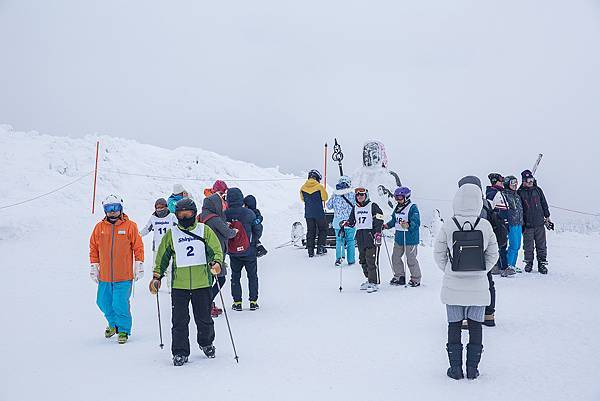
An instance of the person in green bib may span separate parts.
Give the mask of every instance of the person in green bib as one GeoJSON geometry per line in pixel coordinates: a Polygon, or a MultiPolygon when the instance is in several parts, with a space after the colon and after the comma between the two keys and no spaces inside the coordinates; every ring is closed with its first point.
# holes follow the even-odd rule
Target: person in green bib
{"type": "Polygon", "coordinates": [[[189,305],[191,301],[197,332],[197,343],[208,358],[215,358],[215,349],[213,342],[215,337],[214,324],[210,313],[213,299],[212,288],[214,277],[220,273],[224,255],[218,237],[210,227],[196,221],[197,207],[192,199],[185,198],[177,202],[175,212],[177,219],[177,225],[168,230],[162,239],[156,254],[154,273],[149,286],[151,294],[157,294],[163,277],[172,259],[172,289],[171,293],[172,305],[172,352],[174,366],[180,366],[187,362],[190,354],[189,331],[189,305]]]}

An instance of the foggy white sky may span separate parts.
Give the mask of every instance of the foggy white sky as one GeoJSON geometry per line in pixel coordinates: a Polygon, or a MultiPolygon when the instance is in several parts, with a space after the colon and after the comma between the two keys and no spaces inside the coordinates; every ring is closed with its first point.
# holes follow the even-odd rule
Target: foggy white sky
{"type": "Polygon", "coordinates": [[[166,147],[195,146],[266,166],[278,165],[288,173],[322,167],[322,145],[337,136],[343,147],[349,172],[359,166],[362,142],[371,138],[382,140],[387,146],[392,168],[399,172],[404,182],[426,197],[451,197],[458,177],[469,172],[485,177],[492,170],[514,175],[531,166],[538,152],[546,154],[538,177],[554,203],[599,212],[600,192],[593,184],[599,169],[598,153],[600,118],[600,2],[588,0],[430,1],[285,1],[281,0],[171,1],[0,0],[0,122],[13,125],[17,129],[72,136],[100,133],[129,138],[166,147]]]}

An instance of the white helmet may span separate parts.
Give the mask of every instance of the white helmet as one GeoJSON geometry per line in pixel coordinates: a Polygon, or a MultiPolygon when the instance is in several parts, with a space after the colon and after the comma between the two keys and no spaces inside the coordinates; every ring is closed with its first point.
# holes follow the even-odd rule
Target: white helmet
{"type": "Polygon", "coordinates": [[[104,199],[102,203],[105,213],[109,212],[110,211],[122,211],[123,209],[123,201],[121,197],[113,194],[109,195],[104,199]]]}

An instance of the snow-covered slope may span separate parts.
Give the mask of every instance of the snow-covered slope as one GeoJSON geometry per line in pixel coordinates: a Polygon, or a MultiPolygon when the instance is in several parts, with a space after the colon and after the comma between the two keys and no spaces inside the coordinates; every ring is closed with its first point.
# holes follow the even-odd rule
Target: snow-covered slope
{"type": "Polygon", "coordinates": [[[81,231],[86,232],[102,213],[101,200],[108,194],[117,193],[124,199],[126,213],[141,226],[152,212],[155,198],[170,196],[174,183],[181,183],[201,205],[203,189],[210,186],[217,179],[225,180],[230,187],[237,186],[246,194],[252,193],[257,195],[259,209],[267,215],[266,224],[282,225],[288,233],[292,222],[302,218],[302,206],[299,200],[298,191],[302,178],[280,173],[277,168],[262,168],[250,163],[239,161],[200,149],[182,148],[171,150],[106,136],[88,136],[82,139],[17,132],[5,125],[0,127],[0,157],[2,164],[0,187],[0,207],[31,199],[68,184],[73,184],[59,191],[24,204],[4,209],[4,216],[0,223],[0,239],[12,238],[43,229],[56,228],[57,224],[78,226],[83,224],[81,231]],[[100,141],[99,166],[96,199],[96,216],[91,215],[96,140],[100,141]]]}

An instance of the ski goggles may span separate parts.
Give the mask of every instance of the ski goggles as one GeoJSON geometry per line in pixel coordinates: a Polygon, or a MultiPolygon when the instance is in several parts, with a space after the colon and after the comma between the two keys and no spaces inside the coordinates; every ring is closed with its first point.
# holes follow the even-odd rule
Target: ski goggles
{"type": "Polygon", "coordinates": [[[365,195],[366,197],[367,191],[368,193],[367,189],[363,188],[357,188],[355,189],[355,193],[357,196],[361,195],[365,195]]]}
{"type": "Polygon", "coordinates": [[[531,178],[528,178],[524,181],[527,183],[532,183],[530,184],[534,183],[534,178],[530,177],[531,178]]]}
{"type": "Polygon", "coordinates": [[[122,205],[118,203],[114,203],[110,204],[103,205],[104,213],[117,212],[121,212],[123,209],[122,205]]]}
{"type": "Polygon", "coordinates": [[[516,179],[512,179],[509,181],[509,185],[516,185],[518,184],[518,180],[516,179]]]}
{"type": "Polygon", "coordinates": [[[179,210],[181,211],[176,211],[176,217],[179,219],[191,218],[195,216],[196,213],[192,210],[179,210]]]}

